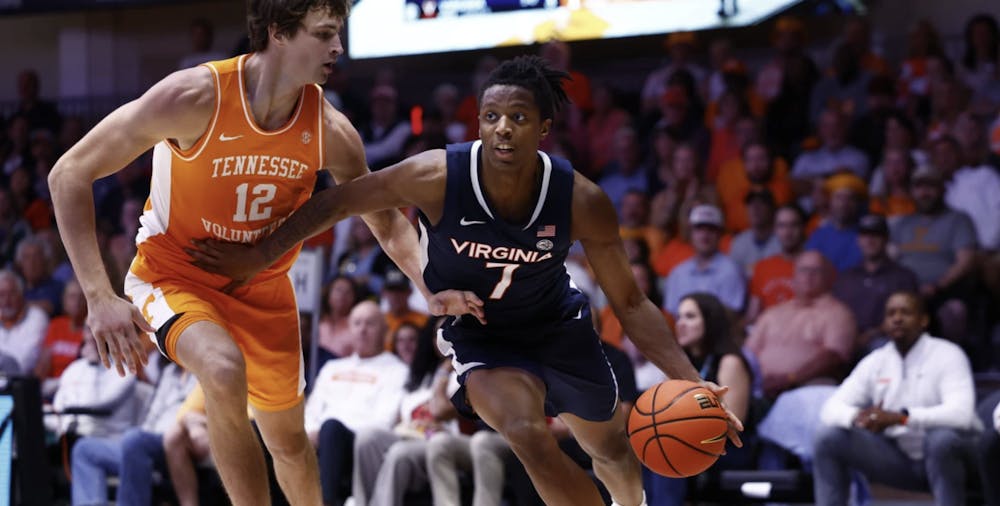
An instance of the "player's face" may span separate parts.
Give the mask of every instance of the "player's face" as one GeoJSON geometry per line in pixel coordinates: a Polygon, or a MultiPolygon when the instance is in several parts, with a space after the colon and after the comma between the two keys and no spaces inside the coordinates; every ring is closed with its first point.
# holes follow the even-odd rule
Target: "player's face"
{"type": "Polygon", "coordinates": [[[340,39],[340,32],[343,26],[343,20],[321,9],[312,9],[302,20],[300,29],[284,42],[289,59],[293,62],[295,70],[302,72],[303,80],[320,84],[324,83],[333,71],[333,66],[339,56],[344,52],[340,39]]]}
{"type": "Polygon", "coordinates": [[[493,166],[515,166],[535,164],[540,141],[548,134],[552,119],[542,119],[538,108],[530,91],[522,87],[510,85],[494,85],[484,91],[479,112],[479,131],[483,146],[484,161],[493,166]]]}
{"type": "Polygon", "coordinates": [[[696,344],[702,340],[704,333],[704,321],[700,309],[692,299],[683,299],[679,306],[677,322],[676,321],[677,338],[680,345],[685,348],[696,344]]]}

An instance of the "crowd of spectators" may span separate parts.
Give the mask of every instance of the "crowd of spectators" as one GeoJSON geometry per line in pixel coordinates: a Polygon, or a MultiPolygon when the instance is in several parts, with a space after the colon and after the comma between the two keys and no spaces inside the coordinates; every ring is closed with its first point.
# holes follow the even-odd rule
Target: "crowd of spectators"
{"type": "MultiPolygon", "coordinates": [[[[873,49],[867,19],[846,18],[839,36],[825,45],[810,46],[805,22],[787,15],[773,22],[770,52],[763,61],[745,61],[724,35],[709,42],[692,33],[673,33],[664,42],[669,57],[646,75],[640,90],[623,89],[573,68],[571,46],[558,40],[540,46],[540,54],[571,74],[571,105],[560,112],[542,149],[571,160],[579,172],[597,182],[616,206],[632,271],[644,292],[658,305],[705,378],[732,385],[730,404],[746,418],[751,449],[782,444],[754,431],[773,402],[775,410],[825,405],[810,428],[816,442],[796,465],[817,472],[817,491],[838,505],[855,470],[893,486],[930,490],[946,505],[982,472],[1000,467],[1000,398],[984,397],[976,417],[974,375],[1000,371],[1000,95],[1000,28],[990,14],[970,17],[959,52],[946,52],[933,21],[921,20],[911,28],[905,59],[889,62],[873,49]],[[855,440],[878,441],[897,460],[875,469],[867,454],[848,454],[855,440]]],[[[211,467],[198,392],[178,366],[152,367],[126,380],[100,368],[87,336],[85,303],[56,231],[45,178],[58,156],[78,140],[93,119],[61,115],[57,105],[40,97],[38,75],[26,68],[15,79],[20,98],[16,111],[0,125],[0,373],[36,377],[51,407],[50,432],[76,441],[70,459],[73,503],[105,501],[107,476],[120,476],[119,502],[148,497],[155,478],[172,482],[181,505],[197,501],[197,468],[211,467]]],[[[324,500],[331,504],[399,504],[414,494],[432,494],[436,504],[459,504],[459,482],[473,486],[473,504],[499,504],[501,494],[526,505],[536,499],[501,437],[455,414],[447,399],[455,376],[433,347],[433,321],[360,219],[354,218],[309,241],[329,255],[318,337],[319,376],[310,379],[305,423],[319,454],[324,500]]],[[[393,70],[379,71],[368,94],[358,94],[337,68],[325,95],[357,123],[373,171],[418,151],[477,138],[475,89],[443,81],[423,103],[404,103],[393,70]]],[[[121,171],[94,184],[99,238],[108,271],[120,280],[135,251],[134,237],[149,188],[152,155],[146,153],[121,171]]],[[[664,377],[637,353],[595,286],[583,254],[573,254],[567,267],[595,304],[595,323],[612,356],[620,354],[619,379],[625,403],[664,377]]],[[[682,504],[685,486],[646,476],[650,505],[682,504]]],[[[193,62],[211,53],[211,26],[193,22],[193,62]]],[[[497,62],[486,55],[469,74],[474,87],[497,62]]],[[[761,467],[753,454],[727,457],[728,465],[761,467]]],[[[982,490],[991,505],[1000,505],[996,484],[986,479],[982,490]]],[[[551,425],[573,455],[573,439],[557,419],[551,425]]]]}

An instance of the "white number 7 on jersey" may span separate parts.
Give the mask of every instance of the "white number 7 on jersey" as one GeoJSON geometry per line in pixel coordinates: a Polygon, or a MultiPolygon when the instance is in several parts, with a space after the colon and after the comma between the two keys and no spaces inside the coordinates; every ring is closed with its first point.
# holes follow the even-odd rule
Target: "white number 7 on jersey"
{"type": "Polygon", "coordinates": [[[503,268],[503,270],[500,281],[495,286],[489,297],[491,299],[501,299],[511,284],[514,271],[521,265],[519,264],[515,264],[491,262],[486,262],[486,268],[503,268]]]}

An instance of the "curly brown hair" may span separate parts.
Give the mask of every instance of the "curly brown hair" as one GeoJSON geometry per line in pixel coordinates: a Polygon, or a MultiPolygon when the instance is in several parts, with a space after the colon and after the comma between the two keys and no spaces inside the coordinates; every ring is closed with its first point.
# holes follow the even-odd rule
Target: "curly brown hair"
{"type": "Polygon", "coordinates": [[[299,30],[303,18],[311,11],[315,9],[323,10],[337,17],[344,18],[348,16],[353,0],[247,0],[247,25],[251,51],[263,51],[268,47],[269,29],[274,24],[277,33],[292,36],[299,30]]]}

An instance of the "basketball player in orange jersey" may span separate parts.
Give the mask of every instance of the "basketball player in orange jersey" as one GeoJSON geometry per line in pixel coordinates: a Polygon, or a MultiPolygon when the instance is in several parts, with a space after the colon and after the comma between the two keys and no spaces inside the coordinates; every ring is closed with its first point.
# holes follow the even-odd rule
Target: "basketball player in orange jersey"
{"type": "MultiPolygon", "coordinates": [[[[539,142],[548,134],[556,110],[568,100],[561,82],[568,76],[537,57],[520,57],[501,63],[484,82],[478,94],[480,140],[418,154],[391,167],[317,194],[271,236],[251,248],[215,240],[197,241],[198,249],[192,252],[195,264],[239,281],[271,263],[304,238],[353,213],[413,205],[420,210],[421,247],[427,251],[422,276],[430,289],[456,288],[476,292],[485,301],[482,318],[461,317],[449,320],[438,334],[438,349],[450,356],[462,386],[452,399],[460,411],[477,414],[508,441],[546,504],[564,506],[604,506],[592,480],[561,451],[546,423],[546,416],[559,416],[593,460],[595,473],[607,487],[616,506],[645,505],[640,466],[625,436],[625,413],[618,402],[617,383],[592,324],[588,299],[570,280],[564,263],[572,243],[579,239],[601,287],[630,338],[645,355],[671,378],[699,381],[698,373],[674,338],[661,313],[638,288],[630,271],[618,230],[617,215],[608,197],[593,183],[574,171],[569,162],[538,150],[539,142]]],[[[730,438],[739,445],[740,422],[731,414],[730,438]]],[[[727,390],[707,381],[704,385],[720,395],[727,390]]]]}
{"type": "MultiPolygon", "coordinates": [[[[134,372],[145,362],[145,333],[154,333],[159,350],[194,373],[205,391],[212,453],[226,489],[235,505],[270,504],[264,457],[245,414],[248,398],[265,442],[273,457],[279,483],[292,505],[321,505],[316,457],[304,430],[302,393],[305,382],[296,303],[287,271],[297,256],[297,246],[245,284],[225,294],[228,279],[196,269],[185,252],[194,237],[251,243],[270,233],[310,196],[319,170],[328,168],[339,183],[367,173],[361,140],[346,118],[325,102],[318,84],[325,81],[342,50],[339,35],[350,4],[349,0],[250,0],[248,22],[254,53],[169,74],[136,100],[111,113],[59,160],[48,179],[62,238],[88,302],[89,322],[105,366],[134,372]],[[127,276],[125,291],[132,302],[117,297],[103,268],[95,234],[92,182],[116,171],[153,146],[153,179],[137,236],[138,252],[127,276]]],[[[387,252],[430,300],[431,310],[440,314],[452,306],[474,310],[480,302],[471,293],[451,292],[431,296],[421,279],[416,231],[400,212],[393,210],[364,216],[387,252]]]]}

